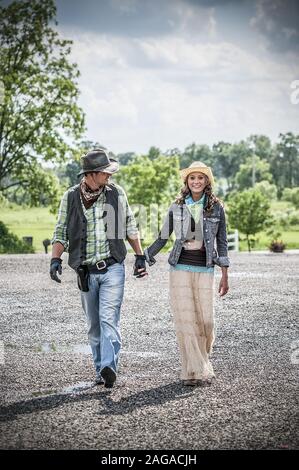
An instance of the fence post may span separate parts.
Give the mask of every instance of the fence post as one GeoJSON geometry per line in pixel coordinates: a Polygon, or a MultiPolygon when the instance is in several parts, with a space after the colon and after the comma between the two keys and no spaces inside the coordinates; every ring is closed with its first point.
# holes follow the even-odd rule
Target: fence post
{"type": "Polygon", "coordinates": [[[236,230],[234,231],[235,239],[235,250],[233,251],[239,251],[239,237],[238,230],[236,230]]]}
{"type": "Polygon", "coordinates": [[[234,233],[228,234],[227,239],[228,237],[228,246],[230,250],[230,247],[232,251],[239,251],[239,237],[238,230],[235,230],[234,233]],[[231,240],[233,241],[230,241],[231,240]]]}
{"type": "Polygon", "coordinates": [[[29,245],[30,246],[34,245],[33,244],[33,237],[29,236],[23,236],[22,238],[23,242],[29,245]]]}

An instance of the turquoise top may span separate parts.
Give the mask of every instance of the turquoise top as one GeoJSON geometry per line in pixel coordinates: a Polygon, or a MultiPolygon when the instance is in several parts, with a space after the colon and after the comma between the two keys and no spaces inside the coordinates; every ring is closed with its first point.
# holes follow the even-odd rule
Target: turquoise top
{"type": "Polygon", "coordinates": [[[181,271],[196,272],[200,272],[214,274],[214,267],[199,266],[187,265],[182,264],[178,264],[174,266],[170,266],[170,271],[181,271]]]}
{"type": "MultiPolygon", "coordinates": [[[[198,223],[203,212],[203,208],[205,203],[205,193],[198,201],[194,201],[191,195],[186,198],[185,202],[190,212],[196,223],[198,223]]],[[[214,267],[198,266],[188,265],[182,264],[178,264],[175,266],[170,266],[170,271],[178,270],[182,271],[195,272],[200,272],[214,274],[214,267]]]]}

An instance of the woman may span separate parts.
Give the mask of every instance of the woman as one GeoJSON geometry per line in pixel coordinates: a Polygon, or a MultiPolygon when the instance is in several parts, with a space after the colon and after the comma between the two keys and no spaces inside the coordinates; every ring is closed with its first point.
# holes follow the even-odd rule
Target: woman
{"type": "Polygon", "coordinates": [[[170,266],[170,297],[181,360],[181,376],[184,385],[191,386],[202,385],[210,385],[215,375],[209,358],[214,340],[214,310],[213,305],[214,283],[214,268],[215,264],[221,267],[222,273],[218,291],[221,297],[228,292],[228,272],[229,260],[227,250],[227,240],[225,216],[223,205],[212,191],[214,180],[211,168],[200,162],[193,162],[189,167],[180,171],[184,184],[179,195],[174,203],[170,206],[166,219],[157,239],[144,253],[150,266],[157,261],[153,258],[165,245],[171,234],[174,230],[176,238],[168,260],[170,266]]]}

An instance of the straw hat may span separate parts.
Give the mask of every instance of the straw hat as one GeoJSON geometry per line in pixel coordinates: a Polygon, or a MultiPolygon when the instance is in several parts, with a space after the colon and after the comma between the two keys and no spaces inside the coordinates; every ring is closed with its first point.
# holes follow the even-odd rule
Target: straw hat
{"type": "Polygon", "coordinates": [[[208,178],[211,185],[214,185],[215,183],[211,168],[199,161],[195,161],[187,168],[180,170],[180,174],[183,180],[186,181],[186,178],[192,173],[199,172],[205,174],[208,178]]]}

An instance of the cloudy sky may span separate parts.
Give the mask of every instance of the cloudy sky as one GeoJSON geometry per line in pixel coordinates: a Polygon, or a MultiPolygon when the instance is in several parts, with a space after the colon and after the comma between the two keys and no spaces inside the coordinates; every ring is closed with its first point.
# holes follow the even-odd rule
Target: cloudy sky
{"type": "Polygon", "coordinates": [[[74,40],[72,59],[77,62],[81,73],[79,84],[81,92],[80,103],[87,116],[87,138],[103,144],[116,153],[129,151],[146,152],[153,145],[165,150],[176,147],[182,149],[192,142],[212,144],[221,140],[233,142],[247,137],[253,133],[264,133],[275,142],[280,132],[299,132],[299,104],[291,104],[291,83],[299,78],[299,4],[298,0],[109,0],[57,0],[59,31],[65,37],[74,40]]]}

